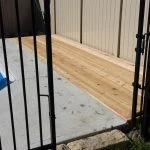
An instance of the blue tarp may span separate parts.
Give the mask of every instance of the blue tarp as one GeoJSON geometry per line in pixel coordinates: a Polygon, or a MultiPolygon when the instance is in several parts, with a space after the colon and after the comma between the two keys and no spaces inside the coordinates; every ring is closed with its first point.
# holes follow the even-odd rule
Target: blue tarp
{"type": "Polygon", "coordinates": [[[4,74],[0,73],[0,90],[1,90],[7,86],[7,78],[2,75],[4,74]]]}

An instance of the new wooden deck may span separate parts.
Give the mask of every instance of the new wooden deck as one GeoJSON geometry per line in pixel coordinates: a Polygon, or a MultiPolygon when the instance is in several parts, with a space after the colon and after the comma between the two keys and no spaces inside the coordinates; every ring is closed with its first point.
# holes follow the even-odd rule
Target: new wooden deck
{"type": "MultiPolygon", "coordinates": [[[[53,36],[53,55],[54,69],[59,73],[76,85],[88,93],[93,96],[100,102],[104,104],[126,120],[128,120],[131,118],[132,96],[132,91],[133,87],[132,86],[133,78],[134,72],[133,74],[134,67],[130,64],[121,60],[101,54],[101,53],[71,41],[62,38],[57,36],[53,36]]],[[[38,54],[43,61],[45,61],[45,40],[43,36],[37,37],[38,50],[38,54]]],[[[31,36],[27,38],[23,38],[23,45],[27,47],[33,52],[33,41],[31,36]]]]}

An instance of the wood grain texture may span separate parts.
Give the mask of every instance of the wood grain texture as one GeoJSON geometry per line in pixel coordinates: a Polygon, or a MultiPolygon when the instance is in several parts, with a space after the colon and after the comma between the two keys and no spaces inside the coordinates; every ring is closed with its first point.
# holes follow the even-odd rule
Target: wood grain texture
{"type": "MultiPolygon", "coordinates": [[[[53,55],[54,69],[60,74],[85,91],[89,94],[95,97],[97,100],[105,105],[115,112],[124,119],[128,121],[131,117],[132,97],[132,88],[133,90],[132,84],[134,75],[133,70],[134,67],[129,64],[105,55],[98,53],[97,56],[95,51],[85,48],[79,44],[63,40],[54,36],[52,41],[53,49],[53,55]],[[125,64],[123,65],[120,64],[125,64]]],[[[37,38],[38,50],[38,54],[42,59],[45,63],[46,52],[45,51],[45,39],[42,35],[37,38]]],[[[33,48],[33,41],[31,37],[23,38],[23,45],[29,48],[32,52],[33,48]]]]}

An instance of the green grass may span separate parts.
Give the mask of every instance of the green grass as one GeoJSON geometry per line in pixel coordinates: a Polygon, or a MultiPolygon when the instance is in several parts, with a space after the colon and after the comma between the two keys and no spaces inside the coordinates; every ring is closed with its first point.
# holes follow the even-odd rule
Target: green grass
{"type": "Polygon", "coordinates": [[[150,150],[150,143],[149,142],[145,142],[141,139],[137,139],[139,140],[132,141],[130,145],[129,150],[150,150]]]}

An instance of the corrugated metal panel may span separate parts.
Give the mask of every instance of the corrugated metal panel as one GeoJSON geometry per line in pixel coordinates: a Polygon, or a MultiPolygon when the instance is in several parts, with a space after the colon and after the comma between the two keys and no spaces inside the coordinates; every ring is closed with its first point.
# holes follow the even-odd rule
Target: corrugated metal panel
{"type": "Polygon", "coordinates": [[[79,41],[80,41],[80,0],[56,0],[56,31],[57,34],[61,35],[74,40],[79,41]]]}
{"type": "Polygon", "coordinates": [[[113,55],[117,55],[118,34],[119,21],[120,1],[121,0],[85,0],[83,6],[83,44],[85,44],[93,47],[105,52],[113,55]]]}
{"type": "MultiPolygon", "coordinates": [[[[54,18],[54,0],[51,0],[50,8],[51,12],[51,31],[53,35],[55,31],[54,18]]],[[[43,14],[44,12],[44,0],[39,0],[41,7],[43,14]]]]}
{"type": "MultiPolygon", "coordinates": [[[[109,54],[117,56],[118,40],[119,22],[120,8],[120,4],[121,0],[83,0],[83,30],[82,42],[87,45],[100,50],[109,54]]],[[[139,8],[139,0],[123,0],[122,21],[121,32],[120,55],[121,58],[134,62],[135,58],[136,36],[138,26],[139,8]]],[[[80,8],[81,0],[56,0],[56,30],[57,34],[61,35],[79,42],[80,40],[80,19],[81,15],[80,8]]],[[[54,0],[52,0],[51,3],[52,27],[52,32],[53,34],[55,29],[54,26],[54,0]]],[[[146,0],[146,14],[145,23],[148,17],[147,16],[149,0],[146,0]]],[[[146,29],[146,22],[144,28],[146,29]]],[[[44,0],[39,0],[42,1],[44,0]]]]}
{"type": "MultiPolygon", "coordinates": [[[[138,24],[139,10],[139,2],[141,1],[133,0],[129,1],[125,0],[123,6],[122,26],[121,35],[121,44],[120,53],[120,57],[129,61],[134,62],[135,60],[135,49],[137,40],[136,37],[137,32],[138,28],[138,24]]],[[[148,6],[149,0],[147,0],[146,3],[146,14],[144,28],[144,32],[146,32],[146,22],[148,14],[148,6]]]]}

